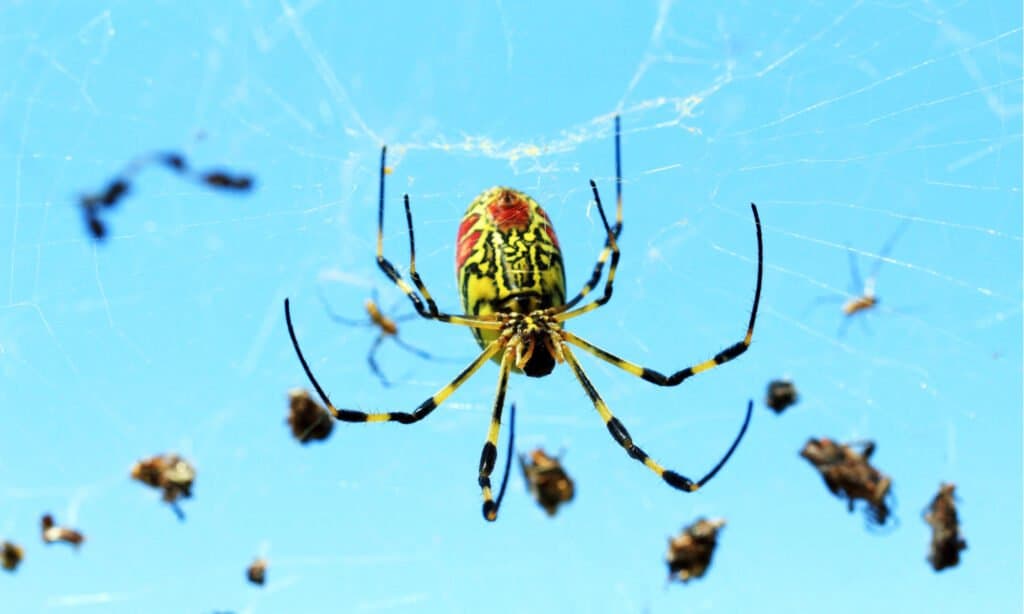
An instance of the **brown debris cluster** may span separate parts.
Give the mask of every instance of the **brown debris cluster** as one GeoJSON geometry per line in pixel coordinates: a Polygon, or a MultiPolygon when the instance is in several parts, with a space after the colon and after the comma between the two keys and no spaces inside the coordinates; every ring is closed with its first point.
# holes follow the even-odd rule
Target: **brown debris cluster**
{"type": "Polygon", "coordinates": [[[326,440],[331,434],[333,427],[333,420],[328,411],[312,399],[307,391],[302,389],[295,389],[289,392],[289,403],[290,409],[287,422],[291,429],[294,438],[303,444],[316,440],[326,440]]]}
{"type": "Polygon", "coordinates": [[[185,517],[177,504],[178,498],[190,498],[192,494],[191,490],[196,476],[195,468],[181,456],[172,453],[154,456],[148,459],[138,461],[132,468],[131,473],[132,478],[149,486],[162,490],[162,499],[171,505],[173,510],[181,518],[185,517]]]}
{"type": "Polygon", "coordinates": [[[259,557],[248,567],[246,572],[247,578],[251,583],[262,586],[265,582],[268,563],[266,559],[259,557]]]}
{"type": "Polygon", "coordinates": [[[833,494],[847,499],[848,508],[851,512],[857,499],[867,502],[867,515],[870,522],[883,526],[889,518],[890,510],[887,500],[891,493],[891,479],[872,466],[868,461],[875,448],[875,443],[870,441],[847,444],[839,444],[828,438],[813,439],[812,437],[799,454],[812,463],[821,474],[828,488],[833,494]],[[853,448],[861,447],[859,452],[853,448]]]}
{"type": "Polygon", "coordinates": [[[966,542],[960,534],[958,516],[955,503],[954,485],[950,483],[944,483],[940,488],[924,515],[924,520],[932,527],[932,535],[929,553],[927,559],[935,571],[940,571],[946,568],[958,565],[960,558],[960,551],[965,550],[967,546],[966,542]]]}
{"type": "Polygon", "coordinates": [[[15,571],[24,557],[24,550],[18,545],[8,541],[4,541],[0,547],[0,564],[6,571],[15,571]]]}
{"type": "Polygon", "coordinates": [[[702,577],[705,573],[711,562],[712,555],[716,546],[718,533],[726,523],[724,519],[707,520],[700,517],[696,522],[686,528],[677,536],[669,539],[669,545],[666,558],[669,569],[669,580],[674,579],[684,583],[692,579],[702,577]]]}
{"type": "Polygon", "coordinates": [[[563,468],[558,457],[549,456],[540,447],[530,453],[528,462],[526,455],[520,455],[520,464],[531,493],[540,506],[551,516],[555,515],[560,505],[572,500],[574,496],[574,484],[563,468]]]}
{"type": "Polygon", "coordinates": [[[58,542],[65,542],[77,548],[85,539],[84,535],[80,532],[76,530],[64,527],[57,526],[51,514],[46,514],[41,518],[42,540],[48,544],[58,542]]]}
{"type": "Polygon", "coordinates": [[[784,410],[793,405],[797,402],[799,397],[798,392],[793,382],[785,380],[774,380],[769,383],[766,394],[765,404],[777,414],[781,414],[784,410]]]}

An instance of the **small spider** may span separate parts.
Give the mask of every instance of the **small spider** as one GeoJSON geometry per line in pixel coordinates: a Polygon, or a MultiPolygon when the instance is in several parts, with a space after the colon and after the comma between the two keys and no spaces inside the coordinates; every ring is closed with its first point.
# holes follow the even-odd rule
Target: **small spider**
{"type": "Polygon", "coordinates": [[[961,551],[966,549],[967,545],[960,532],[954,492],[955,486],[950,483],[942,484],[938,492],[924,514],[924,521],[932,527],[932,535],[929,553],[927,559],[935,571],[940,571],[946,568],[958,565],[961,551]]]}
{"type": "Polygon", "coordinates": [[[372,298],[365,299],[364,307],[369,318],[363,320],[349,319],[334,312],[321,294],[321,299],[329,316],[333,321],[350,326],[368,326],[377,328],[379,333],[372,344],[367,356],[367,361],[372,371],[385,387],[390,387],[394,384],[385,377],[376,360],[377,351],[385,339],[391,339],[400,347],[412,354],[426,360],[433,360],[434,356],[427,352],[409,344],[399,337],[398,323],[419,318],[419,314],[411,313],[392,318],[385,315],[378,306],[380,302],[374,289],[372,298]]]}
{"type": "Polygon", "coordinates": [[[113,207],[129,193],[132,182],[140,171],[152,164],[163,166],[188,180],[210,188],[225,191],[245,192],[251,189],[254,182],[251,176],[220,170],[196,171],[189,168],[185,159],[181,154],[170,152],[159,152],[136,158],[101,191],[80,196],[79,202],[91,234],[97,240],[105,239],[108,227],[99,218],[100,211],[113,207]]]}
{"type": "Polygon", "coordinates": [[[594,180],[589,183],[607,237],[589,278],[577,294],[566,300],[565,279],[560,245],[548,215],[534,199],[519,190],[498,186],[485,190],[472,201],[462,219],[456,237],[456,275],[463,311],[460,315],[441,312],[416,269],[413,226],[408,194],[404,198],[410,253],[409,284],[383,253],[384,184],[387,171],[385,146],[381,151],[376,260],[380,269],[408,297],[419,315],[426,319],[468,327],[483,350],[460,374],[410,412],[370,412],[336,408],[316,379],[301,350],[292,321],[288,298],[284,302],[286,324],[296,353],[309,380],[334,418],[347,422],[396,422],[409,425],[425,418],[485,364],[492,360],[499,364],[498,384],[485,443],[481,452],[478,477],[483,499],[482,514],[488,522],[498,518],[490,478],[494,468],[508,378],[513,371],[537,378],[548,375],[558,363],[567,363],[616,443],[632,458],[638,461],[672,487],[689,493],[697,490],[714,477],[732,455],[749,426],[754,401],[748,401],[744,422],[729,448],[709,472],[696,481],[660,465],[636,444],[623,424],[615,417],[584,371],[570,345],[658,386],[673,386],[742,355],[751,344],[763,277],[763,246],[761,225],[756,205],[751,204],[757,243],[757,275],[752,308],[743,338],[708,359],[667,375],[618,357],[564,329],[564,322],[599,308],[611,299],[620,255],[618,241],[622,226],[621,122],[615,117],[615,145],[617,205],[614,229],[609,224],[594,180]],[[610,258],[603,295],[577,308],[598,283],[610,258]]]}
{"type": "Polygon", "coordinates": [[[724,519],[708,520],[701,518],[685,529],[678,536],[670,538],[666,559],[669,569],[669,580],[676,580],[685,583],[692,579],[703,577],[711,562],[712,556],[717,544],[717,534],[726,523],[724,519]]]}
{"type": "Polygon", "coordinates": [[[532,495],[539,505],[546,511],[549,516],[554,516],[560,506],[572,500],[574,496],[574,482],[565,471],[560,461],[561,455],[554,457],[548,455],[540,447],[530,453],[528,462],[527,455],[519,455],[520,464],[523,474],[532,495]]]}
{"type": "Polygon", "coordinates": [[[268,563],[265,558],[259,557],[247,568],[246,573],[247,578],[251,583],[262,586],[265,582],[268,563]]]}
{"type": "Polygon", "coordinates": [[[769,383],[766,395],[765,404],[777,414],[781,414],[784,410],[793,405],[797,402],[799,397],[798,392],[793,382],[786,380],[774,380],[769,383]]]}
{"type": "Polygon", "coordinates": [[[827,438],[810,439],[799,454],[812,463],[821,474],[829,490],[835,495],[847,498],[849,511],[853,511],[855,501],[859,499],[867,502],[867,517],[870,522],[880,526],[885,524],[890,514],[889,506],[887,500],[891,494],[891,479],[870,465],[868,461],[875,448],[875,443],[870,441],[845,444],[838,444],[827,438]],[[854,446],[862,447],[862,452],[855,451],[854,446]]]}
{"type": "Polygon", "coordinates": [[[0,547],[0,564],[6,571],[15,571],[24,557],[24,550],[18,545],[8,541],[4,541],[0,547]]]}
{"type": "Polygon", "coordinates": [[[54,519],[51,514],[46,514],[41,518],[42,537],[44,542],[48,544],[59,542],[65,542],[77,548],[84,542],[85,538],[81,532],[69,528],[56,526],[54,519]]]}
{"type": "Polygon", "coordinates": [[[191,498],[191,491],[196,475],[195,468],[184,458],[176,454],[165,454],[138,461],[132,468],[131,473],[132,478],[144,484],[163,491],[162,500],[169,504],[179,520],[184,520],[185,516],[177,502],[179,498],[191,498]]]}
{"type": "Polygon", "coordinates": [[[287,420],[293,435],[300,443],[305,444],[314,440],[326,440],[331,434],[333,427],[333,421],[327,410],[314,401],[306,390],[300,389],[295,389],[289,392],[289,400],[290,410],[287,420]]]}
{"type": "MultiPolygon", "coordinates": [[[[883,245],[877,255],[873,256],[875,262],[866,279],[862,279],[859,268],[857,255],[851,248],[847,247],[847,253],[849,257],[850,275],[850,282],[847,298],[832,295],[819,297],[814,304],[842,302],[841,308],[844,318],[840,325],[838,336],[843,337],[852,318],[859,314],[864,314],[878,307],[880,300],[876,293],[876,287],[878,274],[881,267],[886,261],[897,241],[909,225],[909,220],[898,227],[883,245]]],[[[862,326],[868,326],[861,318],[862,326]]]]}

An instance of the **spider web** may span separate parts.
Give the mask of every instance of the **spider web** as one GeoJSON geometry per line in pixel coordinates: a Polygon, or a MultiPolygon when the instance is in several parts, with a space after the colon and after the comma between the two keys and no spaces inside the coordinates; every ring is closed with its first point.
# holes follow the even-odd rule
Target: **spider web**
{"type": "Polygon", "coordinates": [[[836,610],[1014,611],[1021,608],[1021,16],[1019,6],[972,2],[857,2],[764,8],[737,3],[704,8],[666,1],[637,8],[552,9],[542,15],[501,2],[351,10],[313,1],[191,9],[121,3],[11,5],[0,13],[3,188],[0,203],[0,535],[27,548],[3,601],[13,612],[102,606],[104,611],[377,611],[528,610],[741,611],[755,594],[763,611],[836,610]],[[372,330],[332,324],[317,295],[353,318],[374,288],[397,315],[411,310],[374,266],[378,147],[390,145],[385,251],[405,271],[408,255],[400,198],[410,193],[417,232],[417,266],[443,310],[459,309],[452,269],[455,229],[468,201],[491,184],[515,185],[545,205],[559,234],[572,292],[585,278],[604,240],[587,181],[595,178],[608,204],[614,201],[613,116],[623,117],[625,222],[613,301],[570,325],[574,332],[624,357],[666,372],[697,362],[741,338],[753,295],[756,248],[748,203],[756,201],[764,223],[766,274],[754,345],[745,356],[674,389],[658,389],[585,356],[581,360],[608,404],[653,458],[695,478],[726,450],[752,397],[756,411],[747,437],[721,474],[695,496],[674,492],[618,450],[566,367],[539,381],[513,376],[508,397],[519,409],[517,449],[560,451],[577,485],[577,499],[550,520],[529,499],[517,474],[497,525],[480,520],[476,472],[494,392],[496,368],[488,365],[427,420],[412,427],[339,425],[327,443],[302,447],[290,439],[284,421],[288,389],[307,385],[286,337],[281,303],[287,295],[312,368],[337,403],[362,409],[409,410],[453,377],[478,351],[466,330],[418,321],[403,322],[402,337],[441,358],[427,363],[385,342],[377,358],[397,387],[382,388],[365,366],[372,330]],[[894,479],[899,525],[873,536],[796,454],[811,436],[876,440],[875,464],[894,479]],[[76,195],[97,189],[138,153],[178,149],[193,163],[251,172],[259,184],[249,197],[216,195],[154,167],[141,173],[130,197],[109,213],[110,240],[95,245],[75,207],[76,195]],[[968,548],[959,568],[935,576],[924,561],[930,533],[917,516],[942,481],[955,481],[968,548]],[[707,578],[665,590],[665,538],[701,515],[728,519],[707,578]],[[182,501],[185,523],[127,475],[133,461],[164,451],[181,452],[198,466],[195,499],[182,501]],[[37,521],[46,510],[88,537],[78,553],[39,543],[37,521]],[[763,407],[764,386],[778,376],[795,380],[801,401],[778,418],[763,407]],[[851,258],[879,298],[878,307],[846,321],[839,307],[865,290],[851,285],[851,258]],[[267,587],[247,586],[243,571],[256,555],[269,559],[267,587]]]}

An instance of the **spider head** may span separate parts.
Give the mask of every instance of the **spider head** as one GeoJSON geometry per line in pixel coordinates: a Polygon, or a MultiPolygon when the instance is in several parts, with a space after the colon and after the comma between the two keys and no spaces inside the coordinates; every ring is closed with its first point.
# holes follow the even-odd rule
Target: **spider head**
{"type": "Polygon", "coordinates": [[[524,314],[512,312],[504,327],[508,340],[508,346],[515,351],[514,368],[531,377],[543,377],[552,372],[555,365],[563,360],[559,350],[559,331],[561,327],[544,309],[524,314]]]}

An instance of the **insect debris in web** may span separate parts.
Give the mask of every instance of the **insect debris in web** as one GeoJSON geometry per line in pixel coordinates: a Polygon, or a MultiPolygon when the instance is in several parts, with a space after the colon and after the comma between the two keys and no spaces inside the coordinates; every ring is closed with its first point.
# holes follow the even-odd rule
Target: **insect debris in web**
{"type": "Polygon", "coordinates": [[[265,584],[268,564],[267,559],[260,557],[253,561],[253,563],[246,569],[246,576],[249,582],[261,586],[265,584]]]}
{"type": "Polygon", "coordinates": [[[77,548],[85,541],[84,535],[77,530],[65,527],[57,526],[51,514],[44,514],[41,519],[42,537],[43,541],[48,544],[59,542],[67,543],[77,548]]]}
{"type": "Polygon", "coordinates": [[[0,564],[5,570],[14,572],[24,558],[24,550],[18,545],[8,541],[4,541],[0,547],[0,564]]]}
{"type": "Polygon", "coordinates": [[[717,537],[720,530],[726,523],[724,519],[708,520],[700,517],[696,522],[684,528],[680,534],[669,539],[669,544],[666,556],[666,561],[669,568],[669,580],[675,580],[685,583],[692,579],[703,577],[711,563],[712,556],[717,545],[717,537]]]}
{"type": "Polygon", "coordinates": [[[932,534],[929,553],[927,559],[936,572],[959,564],[961,551],[967,548],[966,540],[961,536],[954,492],[955,486],[951,483],[943,483],[924,514],[924,521],[931,526],[932,534]]]}
{"type": "Polygon", "coordinates": [[[81,195],[78,200],[91,235],[98,241],[103,240],[108,234],[107,224],[99,218],[102,212],[115,206],[129,194],[134,180],[143,169],[151,165],[163,166],[186,180],[215,190],[234,192],[247,192],[255,185],[252,176],[219,169],[213,169],[204,171],[191,169],[182,155],[174,152],[158,152],[141,156],[131,162],[100,191],[81,195]]]}
{"type": "Polygon", "coordinates": [[[766,394],[765,402],[768,407],[773,410],[776,414],[780,414],[789,407],[795,404],[799,399],[799,395],[796,386],[792,381],[786,380],[774,380],[769,383],[766,394]]]}
{"type": "Polygon", "coordinates": [[[892,479],[881,473],[868,462],[875,449],[875,443],[870,441],[839,444],[828,438],[812,439],[807,442],[799,454],[812,463],[822,476],[826,485],[832,493],[847,500],[849,510],[853,511],[856,500],[866,501],[866,510],[869,523],[879,526],[885,525],[891,512],[888,500],[891,495],[892,479]],[[853,448],[860,447],[860,452],[853,448]]]}
{"type": "Polygon", "coordinates": [[[172,509],[179,519],[184,520],[184,514],[177,502],[179,498],[189,498],[193,495],[191,491],[196,475],[195,468],[184,458],[176,454],[163,454],[136,462],[131,471],[131,478],[152,487],[163,491],[162,496],[163,501],[171,505],[172,509]]]}
{"type": "Polygon", "coordinates": [[[561,463],[561,454],[556,457],[549,456],[542,448],[537,448],[528,455],[519,454],[519,459],[521,468],[531,494],[540,506],[546,511],[549,516],[554,516],[561,505],[572,500],[574,496],[574,483],[565,470],[561,463]]]}
{"type": "Polygon", "coordinates": [[[290,426],[293,437],[301,443],[306,444],[313,440],[322,441],[328,439],[333,429],[333,420],[327,410],[310,397],[308,391],[297,388],[289,391],[289,414],[286,422],[290,426]]]}

